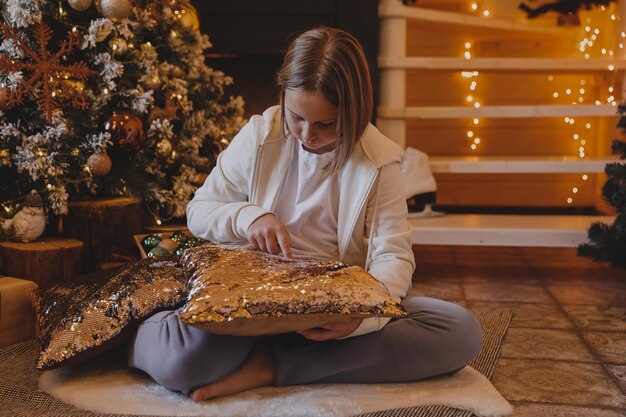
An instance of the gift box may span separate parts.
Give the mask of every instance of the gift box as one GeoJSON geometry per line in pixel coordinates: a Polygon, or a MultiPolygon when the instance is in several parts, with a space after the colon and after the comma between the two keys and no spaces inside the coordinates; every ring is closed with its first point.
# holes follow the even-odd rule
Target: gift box
{"type": "Polygon", "coordinates": [[[36,328],[34,311],[31,306],[30,299],[31,294],[38,286],[32,281],[9,277],[0,277],[0,347],[6,346],[23,341],[27,340],[36,336],[36,328]]]}

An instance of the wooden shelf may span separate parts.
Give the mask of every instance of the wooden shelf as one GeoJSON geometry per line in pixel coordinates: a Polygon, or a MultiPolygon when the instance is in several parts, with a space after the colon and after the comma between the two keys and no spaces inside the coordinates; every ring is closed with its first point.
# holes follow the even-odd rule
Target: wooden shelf
{"type": "Polygon", "coordinates": [[[509,106],[482,106],[478,108],[470,106],[433,106],[398,108],[378,107],[378,117],[384,119],[403,119],[407,118],[430,119],[471,118],[477,117],[486,118],[523,118],[579,116],[617,116],[617,107],[612,105],[513,105],[509,106]]]}
{"type": "Polygon", "coordinates": [[[432,173],[447,174],[451,173],[480,174],[493,174],[497,173],[508,174],[535,174],[558,173],[602,173],[607,163],[619,161],[617,159],[601,158],[588,158],[582,159],[573,157],[481,157],[465,156],[467,157],[429,157],[432,173]]]}
{"type": "Polygon", "coordinates": [[[454,57],[378,57],[378,67],[382,69],[393,69],[398,68],[424,70],[478,71],[488,72],[501,71],[538,72],[580,73],[587,72],[601,72],[618,71],[626,69],[626,59],[608,59],[530,58],[475,58],[469,59],[454,57]]]}
{"type": "Polygon", "coordinates": [[[515,246],[552,247],[576,247],[580,244],[588,241],[587,232],[590,225],[596,221],[612,224],[614,218],[610,216],[548,215],[497,215],[455,214],[441,217],[408,220],[413,227],[412,238],[412,244],[437,245],[454,245],[515,246]]]}
{"type": "Polygon", "coordinates": [[[566,28],[537,25],[527,23],[508,20],[476,16],[467,14],[443,11],[398,5],[396,6],[380,6],[378,10],[379,18],[392,18],[397,17],[420,21],[420,29],[442,31],[458,31],[458,26],[474,29],[496,31],[501,34],[511,32],[518,34],[549,36],[573,36],[576,30],[566,28]]]}

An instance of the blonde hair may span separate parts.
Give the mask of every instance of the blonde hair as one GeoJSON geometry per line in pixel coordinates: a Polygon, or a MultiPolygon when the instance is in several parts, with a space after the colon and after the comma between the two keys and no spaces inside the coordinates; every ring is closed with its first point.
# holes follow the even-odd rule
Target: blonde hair
{"type": "Polygon", "coordinates": [[[373,96],[369,68],[362,48],[357,40],[347,32],[329,27],[317,27],[301,34],[290,44],[281,67],[277,75],[277,82],[281,89],[280,95],[281,123],[285,132],[289,132],[286,122],[284,101],[286,89],[298,90],[319,91],[331,103],[337,107],[337,118],[335,131],[337,156],[330,169],[331,174],[339,171],[345,164],[351,155],[353,150],[366,129],[371,118],[373,107],[373,96]]]}

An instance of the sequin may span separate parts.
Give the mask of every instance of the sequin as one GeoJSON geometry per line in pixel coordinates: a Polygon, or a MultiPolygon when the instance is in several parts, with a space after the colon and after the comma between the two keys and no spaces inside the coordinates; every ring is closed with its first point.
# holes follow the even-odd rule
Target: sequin
{"type": "MultiPolygon", "coordinates": [[[[187,250],[181,260],[185,272],[189,279],[188,284],[190,298],[181,311],[180,317],[183,322],[220,333],[220,327],[206,327],[206,323],[234,322],[251,319],[300,315],[326,315],[326,322],[334,315],[347,315],[351,317],[369,317],[374,316],[401,317],[407,315],[402,307],[392,299],[384,286],[360,267],[347,265],[338,261],[313,259],[288,259],[255,251],[232,247],[207,244],[187,250]]],[[[233,334],[227,328],[222,333],[233,334]]],[[[257,335],[262,330],[253,330],[257,335]]]]}
{"type": "Polygon", "coordinates": [[[40,329],[40,354],[36,364],[39,369],[50,369],[93,356],[108,344],[119,341],[136,324],[159,310],[172,309],[185,302],[187,294],[184,275],[175,257],[147,259],[129,264],[118,270],[104,271],[86,276],[78,282],[70,284],[37,289],[33,297],[33,304],[37,313],[37,318],[40,329]]]}

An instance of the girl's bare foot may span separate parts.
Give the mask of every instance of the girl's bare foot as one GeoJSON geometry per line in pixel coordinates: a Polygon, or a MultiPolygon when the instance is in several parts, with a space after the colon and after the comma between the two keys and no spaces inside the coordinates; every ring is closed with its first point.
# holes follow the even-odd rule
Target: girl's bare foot
{"type": "Polygon", "coordinates": [[[273,385],[275,378],[275,369],[271,350],[265,347],[257,347],[251,353],[241,367],[223,379],[196,389],[190,396],[194,401],[198,402],[217,397],[225,396],[241,392],[262,386],[273,385]]]}

